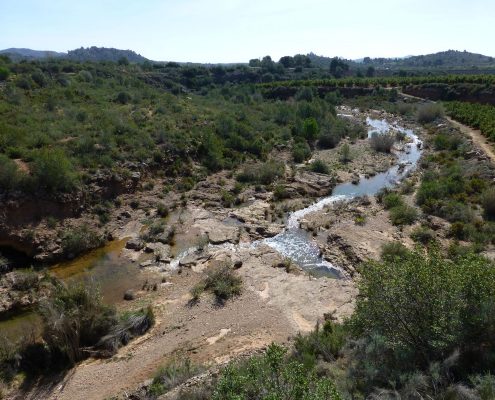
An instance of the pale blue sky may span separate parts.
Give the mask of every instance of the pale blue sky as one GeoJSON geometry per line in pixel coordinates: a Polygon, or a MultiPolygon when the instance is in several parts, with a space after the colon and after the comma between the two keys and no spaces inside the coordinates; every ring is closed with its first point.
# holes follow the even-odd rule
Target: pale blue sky
{"type": "Polygon", "coordinates": [[[0,49],[12,47],[25,47],[40,50],[65,51],[83,46],[102,46],[133,50],[150,59],[203,62],[242,62],[269,54],[278,61],[279,56],[313,52],[321,55],[351,58],[399,56],[430,53],[448,49],[465,50],[495,56],[495,0],[248,0],[0,0],[0,49]]]}

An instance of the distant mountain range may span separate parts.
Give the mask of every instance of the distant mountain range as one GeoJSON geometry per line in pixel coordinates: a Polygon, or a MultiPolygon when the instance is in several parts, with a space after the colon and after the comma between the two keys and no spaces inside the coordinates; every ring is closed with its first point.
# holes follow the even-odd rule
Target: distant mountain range
{"type": "MultiPolygon", "coordinates": [[[[432,54],[394,58],[373,58],[367,57],[357,60],[344,60],[355,68],[372,66],[376,68],[382,68],[398,69],[403,68],[407,69],[414,68],[462,69],[466,69],[485,67],[495,67],[495,59],[492,57],[465,51],[449,50],[432,54]]],[[[329,57],[319,56],[313,53],[307,55],[311,59],[312,64],[323,68],[328,68],[332,59],[329,57]]]]}
{"type": "Polygon", "coordinates": [[[115,62],[124,57],[131,63],[141,63],[145,61],[149,61],[148,59],[131,50],[123,50],[112,48],[97,47],[93,46],[93,47],[75,49],[67,52],[43,51],[34,50],[23,48],[11,48],[3,50],[0,50],[0,54],[8,55],[13,61],[28,60],[35,60],[51,58],[65,58],[78,61],[111,61],[115,62]]]}
{"type": "MultiPolygon", "coordinates": [[[[367,68],[371,66],[378,69],[419,69],[423,68],[434,69],[466,69],[495,67],[495,61],[493,57],[462,51],[449,50],[432,54],[394,58],[373,58],[367,57],[357,60],[344,60],[354,69],[367,68]]],[[[0,50],[0,54],[7,54],[13,61],[28,60],[35,60],[51,58],[65,58],[78,61],[111,61],[116,62],[123,58],[132,63],[141,63],[150,60],[131,50],[123,50],[112,48],[94,47],[74,49],[67,52],[41,51],[24,48],[12,48],[0,50]]],[[[333,58],[309,53],[309,57],[313,66],[328,69],[333,58]]],[[[194,65],[210,65],[208,64],[194,63],[194,65]]]]}

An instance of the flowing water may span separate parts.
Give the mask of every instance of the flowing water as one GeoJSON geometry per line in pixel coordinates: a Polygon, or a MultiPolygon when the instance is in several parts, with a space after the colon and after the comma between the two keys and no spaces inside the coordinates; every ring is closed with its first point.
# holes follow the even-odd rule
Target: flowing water
{"type": "Polygon", "coordinates": [[[384,134],[400,132],[409,138],[409,143],[405,144],[403,150],[396,153],[398,160],[397,164],[386,171],[369,178],[362,178],[358,184],[346,183],[335,186],[331,196],[322,199],[308,207],[294,212],[289,215],[285,230],[274,237],[263,240],[262,242],[274,248],[280,253],[311,273],[319,276],[323,275],[338,278],[344,277],[341,271],[338,267],[323,259],[319,248],[309,233],[299,227],[301,219],[308,214],[322,209],[326,206],[342,201],[347,201],[359,196],[374,195],[382,189],[393,187],[411,172],[415,167],[421,155],[421,142],[412,130],[401,127],[395,124],[391,124],[384,120],[367,118],[368,130],[368,136],[375,134],[384,134]]]}

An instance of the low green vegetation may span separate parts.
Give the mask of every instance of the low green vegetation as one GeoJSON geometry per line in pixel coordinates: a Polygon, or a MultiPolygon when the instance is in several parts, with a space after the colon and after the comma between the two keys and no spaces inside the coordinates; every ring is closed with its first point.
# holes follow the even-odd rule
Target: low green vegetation
{"type": "Polygon", "coordinates": [[[189,358],[179,360],[172,360],[157,371],[153,379],[152,384],[148,387],[147,392],[148,396],[155,398],[165,393],[187,381],[188,379],[201,373],[205,369],[200,366],[193,364],[189,358]]]}
{"type": "Polygon", "coordinates": [[[264,355],[253,357],[244,362],[228,366],[222,373],[214,386],[211,398],[215,400],[282,399],[342,400],[331,380],[325,377],[319,377],[315,368],[306,366],[293,357],[287,356],[285,348],[271,344],[264,355]]]}
{"type": "Polygon", "coordinates": [[[213,270],[208,273],[206,277],[191,290],[192,299],[193,303],[199,301],[202,293],[209,292],[213,294],[219,304],[222,304],[233,297],[238,296],[242,293],[242,280],[234,272],[231,265],[226,264],[214,268],[213,270]]]}
{"type": "Polygon", "coordinates": [[[442,143],[446,145],[438,146],[435,152],[425,157],[422,163],[425,170],[418,190],[416,194],[416,202],[421,208],[424,214],[438,216],[451,223],[450,232],[451,239],[471,242],[479,252],[495,241],[495,226],[493,221],[492,194],[493,190],[489,183],[493,175],[493,170],[488,161],[481,161],[469,156],[470,149],[465,140],[457,132],[451,132],[444,128],[434,128],[428,139],[431,143],[442,143]]]}
{"type": "Polygon", "coordinates": [[[446,102],[445,105],[447,112],[450,116],[460,122],[479,130],[491,141],[495,141],[495,107],[491,105],[476,104],[476,103],[461,102],[455,101],[457,102],[446,102]]]}
{"type": "Polygon", "coordinates": [[[317,173],[325,174],[329,174],[330,170],[328,164],[324,162],[324,161],[320,159],[315,159],[310,165],[310,170],[317,173]]]}
{"type": "Polygon", "coordinates": [[[417,116],[416,114],[417,121],[424,124],[433,122],[444,115],[444,111],[442,105],[437,103],[428,103],[422,104],[417,108],[417,116]]]}
{"type": "Polygon", "coordinates": [[[395,192],[387,192],[386,192],[379,195],[379,199],[383,204],[385,208],[389,210],[391,222],[395,225],[409,225],[415,222],[418,217],[418,214],[415,208],[406,204],[403,199],[401,195],[395,192]]]}

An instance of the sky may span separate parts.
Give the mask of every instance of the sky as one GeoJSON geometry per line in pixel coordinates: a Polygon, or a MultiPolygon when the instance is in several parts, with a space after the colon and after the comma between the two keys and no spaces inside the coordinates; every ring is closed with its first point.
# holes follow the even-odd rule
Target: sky
{"type": "Polygon", "coordinates": [[[158,61],[223,62],[246,62],[250,59],[270,55],[276,60],[285,55],[314,53],[332,57],[336,56],[352,59],[366,57],[397,57],[432,53],[450,49],[463,50],[495,56],[495,0],[227,0],[0,0],[0,49],[19,47],[41,50],[65,51],[81,47],[98,46],[133,50],[150,59],[158,61]]]}

